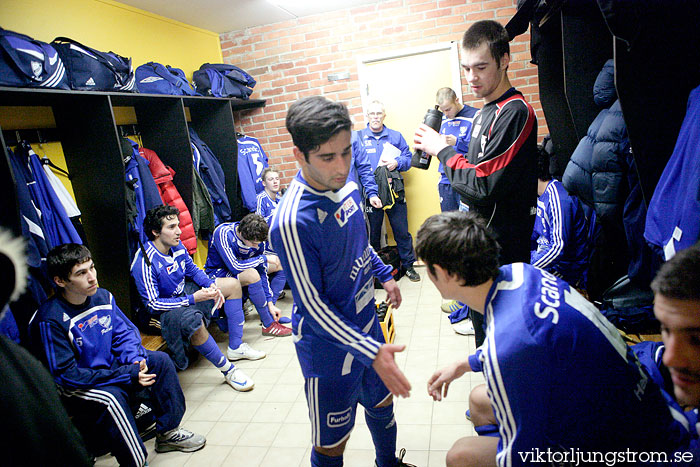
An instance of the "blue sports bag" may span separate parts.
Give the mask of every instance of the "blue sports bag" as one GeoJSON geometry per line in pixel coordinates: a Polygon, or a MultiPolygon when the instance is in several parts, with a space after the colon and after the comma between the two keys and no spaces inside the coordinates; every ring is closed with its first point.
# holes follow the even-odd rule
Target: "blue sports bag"
{"type": "Polygon", "coordinates": [[[248,99],[251,94],[256,83],[255,79],[245,71],[233,65],[225,64],[213,64],[205,63],[198,70],[193,73],[193,78],[197,94],[205,96],[224,97],[234,97],[242,99],[248,99]]]}
{"type": "Polygon", "coordinates": [[[194,95],[196,94],[187,80],[184,71],[180,69],[154,62],[149,62],[136,68],[135,74],[137,88],[140,93],[162,94],[175,95],[194,95]]]}
{"type": "Polygon", "coordinates": [[[37,87],[69,89],[66,71],[63,62],[54,47],[47,43],[35,40],[28,36],[0,28],[0,85],[19,87],[37,87]]]}
{"type": "Polygon", "coordinates": [[[68,79],[71,89],[78,90],[103,91],[119,91],[136,92],[134,72],[131,63],[131,58],[123,57],[113,52],[101,52],[66,37],[57,37],[51,43],[58,52],[63,61],[68,73],[68,79]]]}

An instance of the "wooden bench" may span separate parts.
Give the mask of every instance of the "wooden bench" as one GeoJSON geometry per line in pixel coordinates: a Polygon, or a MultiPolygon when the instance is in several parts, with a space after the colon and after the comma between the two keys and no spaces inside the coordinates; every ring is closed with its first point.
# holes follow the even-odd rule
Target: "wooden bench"
{"type": "Polygon", "coordinates": [[[166,346],[166,344],[162,336],[158,335],[150,335],[140,332],[142,344],[146,349],[154,351],[161,350],[166,346]]]}
{"type": "Polygon", "coordinates": [[[661,342],[662,339],[660,334],[634,334],[630,333],[630,334],[624,332],[618,329],[618,330],[623,338],[628,344],[633,345],[644,341],[648,341],[661,342]]]}

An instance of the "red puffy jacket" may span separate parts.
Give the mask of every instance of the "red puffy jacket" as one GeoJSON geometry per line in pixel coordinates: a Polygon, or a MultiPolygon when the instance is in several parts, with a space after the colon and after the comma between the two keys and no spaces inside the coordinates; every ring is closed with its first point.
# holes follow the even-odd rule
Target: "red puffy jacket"
{"type": "Polygon", "coordinates": [[[180,223],[181,235],[180,239],[188,251],[190,255],[195,254],[197,247],[197,241],[191,216],[185,204],[173,182],[174,170],[162,162],[154,151],[146,148],[139,148],[140,155],[149,161],[149,168],[158,187],[162,201],[166,204],[174,206],[180,211],[179,219],[180,223]]]}

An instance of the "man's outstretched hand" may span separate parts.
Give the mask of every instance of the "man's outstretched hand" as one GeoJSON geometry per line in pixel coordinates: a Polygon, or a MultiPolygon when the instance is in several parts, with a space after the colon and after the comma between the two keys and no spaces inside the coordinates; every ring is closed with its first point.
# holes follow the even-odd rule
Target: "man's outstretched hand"
{"type": "Polygon", "coordinates": [[[394,358],[394,354],[405,350],[405,345],[389,344],[383,344],[379,350],[372,365],[375,370],[389,390],[394,395],[406,398],[410,396],[411,385],[408,380],[398,367],[394,358]]]}

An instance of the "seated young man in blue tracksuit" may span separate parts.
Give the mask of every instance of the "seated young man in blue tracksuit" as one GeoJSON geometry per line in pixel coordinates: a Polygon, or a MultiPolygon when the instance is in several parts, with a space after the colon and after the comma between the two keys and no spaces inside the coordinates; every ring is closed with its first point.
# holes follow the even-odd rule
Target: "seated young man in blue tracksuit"
{"type": "Polygon", "coordinates": [[[483,219],[476,212],[446,212],[428,218],[417,233],[417,254],[428,266],[428,275],[443,296],[464,302],[473,310],[485,315],[486,339],[476,353],[434,373],[428,381],[428,393],[436,401],[446,397],[449,383],[469,371],[482,371],[487,385],[475,388],[470,396],[471,419],[478,434],[491,435],[458,439],[447,455],[447,466],[523,466],[552,461],[551,453],[558,453],[553,459],[577,461],[576,454],[604,453],[607,457],[621,453],[659,452],[670,456],[688,446],[690,434],[680,421],[674,419],[659,388],[644,371],[631,349],[627,347],[614,327],[570,285],[547,272],[524,263],[498,266],[500,247],[483,219]]]}
{"type": "Polygon", "coordinates": [[[243,312],[241,302],[241,288],[237,280],[231,278],[214,281],[196,266],[179,239],[180,233],[177,208],[167,205],[156,207],[148,211],[144,220],[144,230],[150,240],[137,252],[131,266],[131,273],[146,310],[157,323],[178,368],[185,369],[188,364],[186,348],[191,345],[221,371],[227,383],[236,391],[248,391],[254,388],[254,382],[241,370],[228,361],[245,358],[254,360],[265,357],[265,353],[251,348],[242,341],[243,312]],[[222,300],[229,337],[228,360],[223,354],[206,328],[212,317],[212,306],[220,307],[222,300]]]}
{"type": "Polygon", "coordinates": [[[272,167],[267,167],[262,171],[261,178],[264,189],[257,195],[256,208],[255,213],[263,217],[268,224],[269,225],[281,197],[279,196],[280,186],[280,182],[279,173],[272,167]]]}
{"type": "Polygon", "coordinates": [[[589,227],[582,205],[578,198],[568,193],[561,182],[552,178],[549,169],[549,155],[543,151],[538,154],[538,186],[537,213],[531,239],[532,248],[530,264],[543,269],[564,280],[575,287],[585,288],[586,273],[589,262],[590,245],[588,233],[589,227]]]}
{"type": "Polygon", "coordinates": [[[275,304],[286,281],[278,256],[267,249],[269,227],[263,216],[252,213],[245,216],[240,222],[222,223],[216,227],[209,242],[209,249],[205,267],[206,273],[212,278],[237,278],[242,286],[247,286],[250,299],[257,310],[263,325],[262,334],[266,336],[278,337],[291,336],[292,330],[279,323],[281,311],[275,304]]]}
{"type": "Polygon", "coordinates": [[[311,466],[339,466],[343,464],[343,451],[354,425],[358,402],[365,408],[365,418],[375,446],[376,464],[380,467],[406,465],[395,454],[397,429],[394,418],[392,394],[408,397],[411,386],[394,361],[394,353],[403,350],[404,346],[385,343],[377,316],[374,298],[374,276],[381,281],[391,302],[397,308],[401,302],[400,290],[390,274],[391,268],[384,264],[369,244],[365,220],[361,210],[362,201],[356,183],[347,180],[352,158],[350,116],[345,106],[317,96],[300,99],[290,106],[285,123],[294,143],[293,153],[301,169],[290,185],[273,219],[270,235],[271,241],[288,275],[296,307],[292,316],[295,346],[304,377],[312,437],[311,466]]]}
{"type": "Polygon", "coordinates": [[[74,422],[88,442],[88,446],[107,447],[122,466],[146,466],[147,451],[140,437],[131,407],[142,392],[147,392],[156,418],[156,439],[155,448],[157,452],[178,451],[192,452],[202,448],[206,442],[204,437],[179,427],[185,411],[185,399],[172,361],[165,353],[147,350],[142,346],[139,332],[120,310],[110,292],[98,286],[96,269],[86,246],[70,243],[53,248],[47,256],[48,275],[52,278],[57,288],[56,294],[42,305],[30,323],[32,343],[44,360],[57,385],[61,396],[74,422]]]}

